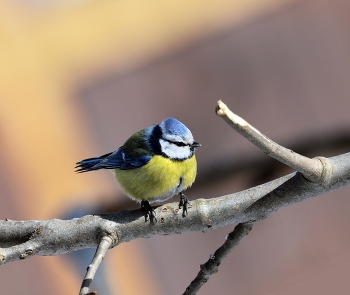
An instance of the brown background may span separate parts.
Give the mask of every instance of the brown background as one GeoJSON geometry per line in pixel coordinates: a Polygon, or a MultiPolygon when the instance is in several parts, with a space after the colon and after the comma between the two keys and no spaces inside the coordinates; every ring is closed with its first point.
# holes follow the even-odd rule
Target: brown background
{"type": "MultiPolygon", "coordinates": [[[[350,143],[349,118],[350,70],[350,2],[345,0],[327,1],[194,1],[77,1],[69,2],[11,1],[1,0],[0,5],[0,188],[0,218],[23,219],[69,218],[90,213],[114,211],[138,206],[123,196],[110,173],[105,171],[76,176],[73,169],[75,161],[117,149],[132,133],[169,116],[176,117],[187,125],[202,145],[197,154],[199,168],[197,181],[186,195],[191,198],[211,198],[248,188],[291,172],[287,168],[270,159],[227,126],[214,112],[216,101],[222,99],[232,110],[275,141],[307,156],[330,156],[349,151],[350,143]]],[[[254,227],[252,231],[230,255],[199,293],[208,294],[347,294],[350,263],[349,207],[348,188],[292,206],[276,213],[254,227]]],[[[222,244],[232,226],[207,233],[192,233],[132,241],[108,252],[94,284],[100,294],[181,294],[197,273],[200,265],[222,244]]],[[[0,267],[1,294],[75,294],[79,288],[83,274],[90,261],[93,250],[57,257],[36,257],[0,267]]]]}

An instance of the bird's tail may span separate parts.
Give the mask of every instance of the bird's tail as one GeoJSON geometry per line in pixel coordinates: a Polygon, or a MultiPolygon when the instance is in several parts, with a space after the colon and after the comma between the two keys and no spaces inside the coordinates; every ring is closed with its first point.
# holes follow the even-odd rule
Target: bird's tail
{"type": "Polygon", "coordinates": [[[111,154],[112,153],[108,153],[108,154],[98,157],[91,158],[85,159],[81,161],[76,163],[75,172],[80,173],[106,168],[100,165],[99,165],[103,160],[111,154]]]}

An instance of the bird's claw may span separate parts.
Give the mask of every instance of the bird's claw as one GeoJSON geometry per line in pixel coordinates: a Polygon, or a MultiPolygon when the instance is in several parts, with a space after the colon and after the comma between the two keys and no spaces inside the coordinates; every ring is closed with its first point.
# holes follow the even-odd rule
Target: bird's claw
{"type": "Polygon", "coordinates": [[[154,219],[156,223],[157,221],[157,219],[155,215],[156,214],[153,208],[152,208],[147,200],[146,201],[142,200],[141,203],[141,208],[142,208],[146,211],[145,216],[145,222],[147,222],[149,218],[151,224],[154,224],[154,219]]]}
{"type": "Polygon", "coordinates": [[[181,191],[180,196],[179,209],[183,208],[183,212],[182,216],[185,217],[187,215],[187,211],[188,207],[190,204],[189,200],[181,191]]]}

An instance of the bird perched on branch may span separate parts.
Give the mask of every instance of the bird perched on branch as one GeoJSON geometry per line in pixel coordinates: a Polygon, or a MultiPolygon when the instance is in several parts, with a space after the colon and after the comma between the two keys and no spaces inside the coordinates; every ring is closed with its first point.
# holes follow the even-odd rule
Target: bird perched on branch
{"type": "Polygon", "coordinates": [[[182,123],[174,118],[167,118],[157,125],[153,125],[133,134],[120,148],[113,152],[98,157],[86,159],[77,163],[76,172],[80,173],[102,169],[111,169],[125,194],[134,200],[141,202],[141,207],[146,210],[146,218],[156,219],[152,208],[149,203],[164,201],[179,193],[180,197],[179,208],[183,207],[183,217],[186,214],[189,203],[188,199],[182,192],[192,185],[195,180],[197,169],[196,159],[194,154],[196,148],[202,146],[198,142],[194,141],[191,131],[182,123]]]}

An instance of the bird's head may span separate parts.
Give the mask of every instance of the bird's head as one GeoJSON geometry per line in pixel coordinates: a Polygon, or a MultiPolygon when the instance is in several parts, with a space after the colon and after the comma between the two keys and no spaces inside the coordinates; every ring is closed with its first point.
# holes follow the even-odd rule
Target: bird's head
{"type": "Polygon", "coordinates": [[[199,143],[194,141],[193,136],[190,130],[181,122],[174,118],[165,118],[160,124],[151,126],[145,130],[145,138],[148,143],[150,148],[154,153],[162,155],[171,159],[178,160],[184,160],[190,158],[195,153],[195,148],[201,146],[199,143]]]}

